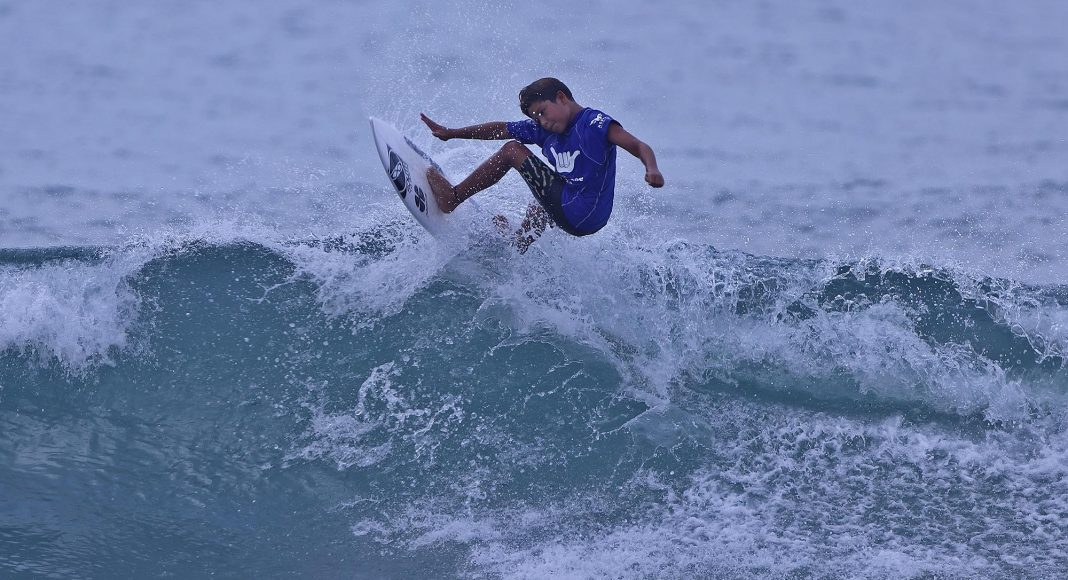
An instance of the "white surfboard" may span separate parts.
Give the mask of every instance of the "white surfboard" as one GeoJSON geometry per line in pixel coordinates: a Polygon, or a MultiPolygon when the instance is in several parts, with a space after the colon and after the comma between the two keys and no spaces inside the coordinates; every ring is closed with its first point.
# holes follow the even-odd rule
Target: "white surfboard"
{"type": "Polygon", "coordinates": [[[452,226],[449,216],[439,209],[426,176],[427,169],[432,166],[445,173],[439,165],[392,125],[380,119],[372,117],[370,121],[373,135],[381,161],[395,189],[407,208],[419,223],[435,237],[445,237],[452,226]]]}

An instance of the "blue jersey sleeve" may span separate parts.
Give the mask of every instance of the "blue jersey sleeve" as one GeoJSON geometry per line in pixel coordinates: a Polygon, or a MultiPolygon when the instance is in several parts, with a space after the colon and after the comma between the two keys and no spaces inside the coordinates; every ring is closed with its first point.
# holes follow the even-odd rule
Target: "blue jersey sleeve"
{"type": "Polygon", "coordinates": [[[584,125],[579,133],[581,141],[580,146],[585,154],[598,163],[604,163],[611,145],[608,141],[608,132],[612,123],[619,123],[608,115],[600,111],[590,110],[590,114],[582,121],[584,125]]]}
{"type": "Polygon", "coordinates": [[[543,145],[548,135],[546,131],[532,119],[528,119],[523,121],[507,122],[506,124],[509,135],[521,143],[543,145]]]}

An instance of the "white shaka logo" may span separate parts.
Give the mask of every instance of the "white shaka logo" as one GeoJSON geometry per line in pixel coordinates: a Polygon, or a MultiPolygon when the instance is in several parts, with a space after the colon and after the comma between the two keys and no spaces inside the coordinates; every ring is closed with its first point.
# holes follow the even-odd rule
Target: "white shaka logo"
{"type": "Polygon", "coordinates": [[[549,148],[554,157],[557,171],[560,173],[568,173],[574,170],[574,161],[580,151],[557,153],[553,147],[549,148]]]}

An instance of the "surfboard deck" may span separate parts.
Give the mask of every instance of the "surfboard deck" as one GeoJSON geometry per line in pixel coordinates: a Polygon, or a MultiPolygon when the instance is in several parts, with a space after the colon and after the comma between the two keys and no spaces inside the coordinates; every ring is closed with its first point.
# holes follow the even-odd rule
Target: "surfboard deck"
{"type": "Polygon", "coordinates": [[[383,166],[396,192],[415,219],[429,232],[436,237],[446,237],[449,233],[450,225],[448,216],[439,209],[426,176],[426,171],[433,166],[445,176],[445,173],[437,163],[391,124],[371,116],[370,121],[373,136],[383,166]]]}

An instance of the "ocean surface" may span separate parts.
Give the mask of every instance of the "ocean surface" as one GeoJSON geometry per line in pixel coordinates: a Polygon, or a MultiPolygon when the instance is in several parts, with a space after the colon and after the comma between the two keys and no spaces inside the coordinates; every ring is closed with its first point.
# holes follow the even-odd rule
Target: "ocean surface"
{"type": "Polygon", "coordinates": [[[0,1],[0,578],[1063,578],[1068,565],[1068,256],[1068,4],[1058,1],[576,2],[284,1],[0,1]],[[598,235],[577,239],[552,230],[521,256],[494,232],[493,214],[520,218],[530,194],[514,174],[454,217],[467,233],[439,243],[418,227],[394,194],[375,153],[367,117],[395,123],[457,179],[496,149],[492,142],[436,141],[419,122],[420,111],[450,126],[520,118],[515,95],[529,81],[551,74],[569,83],[579,103],[607,111],[655,149],[667,186],[650,190],[638,160],[620,154],[614,219],[598,235]]]}

